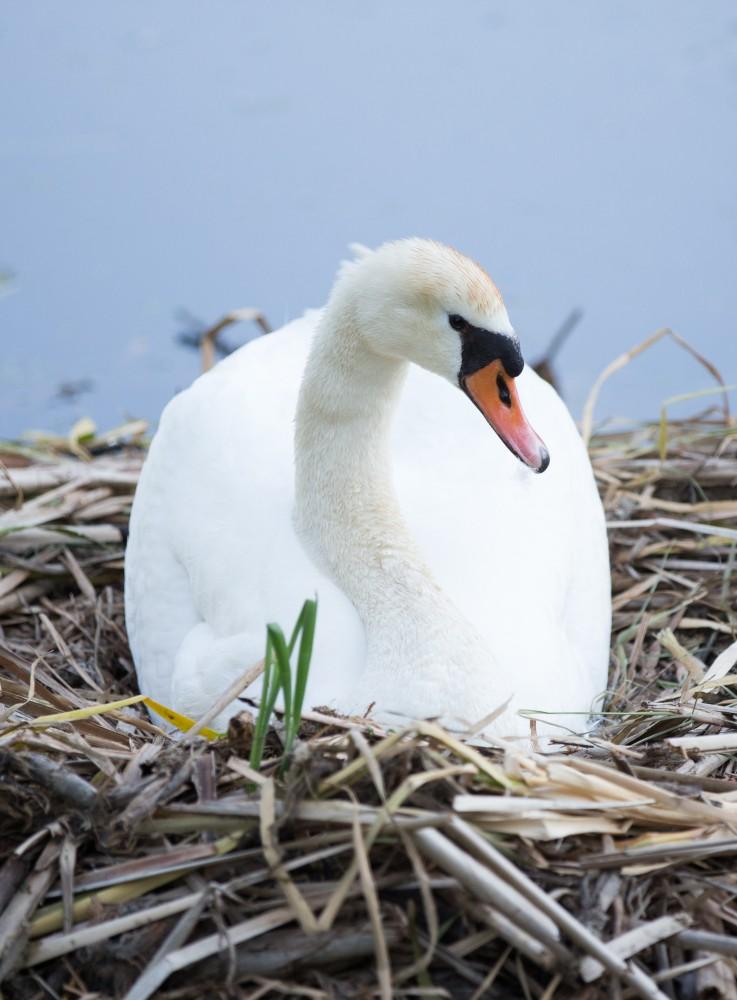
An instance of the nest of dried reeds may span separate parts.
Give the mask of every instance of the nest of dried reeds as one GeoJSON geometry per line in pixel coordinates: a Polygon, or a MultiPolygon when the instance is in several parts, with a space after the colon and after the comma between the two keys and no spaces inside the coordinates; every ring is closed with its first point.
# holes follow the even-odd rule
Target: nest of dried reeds
{"type": "Polygon", "coordinates": [[[6,998],[239,996],[521,998],[734,997],[737,965],[737,773],[737,573],[737,426],[703,419],[594,438],[590,450],[610,523],[614,600],[611,689],[603,722],[583,737],[562,732],[558,745],[527,753],[472,747],[431,724],[388,735],[367,724],[306,713],[291,766],[283,770],[279,726],[271,731],[259,772],[247,765],[252,720],[238,717],[224,740],[166,734],[153,723],[140,703],[109,707],[138,693],[123,625],[121,581],[127,516],[144,451],[136,425],[103,437],[79,427],[69,440],[2,450],[0,472],[0,676],[3,688],[0,721],[0,976],[6,998]]]}

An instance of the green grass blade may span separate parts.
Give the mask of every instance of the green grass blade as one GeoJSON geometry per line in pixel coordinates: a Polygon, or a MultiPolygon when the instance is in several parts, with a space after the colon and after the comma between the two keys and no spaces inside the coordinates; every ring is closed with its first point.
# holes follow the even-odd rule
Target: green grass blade
{"type": "Polygon", "coordinates": [[[298,638],[303,627],[305,612],[305,605],[303,605],[289,640],[288,651],[291,659],[291,657],[298,638]]]}
{"type": "Polygon", "coordinates": [[[272,623],[267,626],[267,637],[262,694],[249,761],[254,770],[260,766],[269,723],[279,692],[283,693],[285,734],[284,741],[284,759],[287,764],[298,732],[313,649],[316,620],[317,602],[313,599],[305,602],[293,630],[288,645],[280,625],[272,623]],[[291,656],[299,640],[296,671],[292,669],[291,656]]]}
{"type": "Polygon", "coordinates": [[[279,676],[280,686],[283,693],[285,718],[289,719],[292,709],[292,673],[289,652],[282,628],[275,624],[268,624],[267,631],[270,638],[279,676]]]}
{"type": "Polygon", "coordinates": [[[249,762],[254,769],[258,769],[261,764],[268,724],[274,709],[280,686],[280,679],[279,672],[275,665],[275,659],[271,637],[267,629],[267,640],[264,661],[264,670],[261,697],[249,762]]]}
{"type": "Polygon", "coordinates": [[[302,626],[302,630],[297,663],[293,707],[295,717],[298,726],[300,721],[313,650],[316,624],[317,606],[317,599],[309,599],[304,603],[300,619],[302,626]]]}

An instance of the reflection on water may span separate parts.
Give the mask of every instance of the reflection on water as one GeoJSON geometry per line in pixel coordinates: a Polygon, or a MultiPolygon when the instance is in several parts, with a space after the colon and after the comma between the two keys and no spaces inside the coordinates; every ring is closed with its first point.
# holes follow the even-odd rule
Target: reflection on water
{"type": "MultiPolygon", "coordinates": [[[[372,244],[404,234],[428,235],[451,242],[484,262],[501,287],[529,358],[535,359],[574,307],[584,314],[556,363],[565,393],[576,414],[597,371],[612,357],[664,324],[671,324],[718,364],[728,380],[737,380],[737,12],[731,0],[695,5],[686,0],[515,3],[510,0],[409,0],[405,4],[282,0],[258,5],[218,0],[210,5],[133,1],[125,5],[76,4],[74,19],[50,0],[9,7],[0,30],[0,93],[5,94],[0,150],[1,435],[40,425],[60,430],[85,411],[105,426],[133,414],[155,418],[166,399],[195,375],[199,359],[176,344],[184,310],[207,324],[232,307],[258,305],[275,325],[324,300],[337,262],[351,240],[372,244]]],[[[664,344],[605,388],[601,412],[641,415],[656,413],[661,398],[709,384],[685,354],[664,344]]]]}

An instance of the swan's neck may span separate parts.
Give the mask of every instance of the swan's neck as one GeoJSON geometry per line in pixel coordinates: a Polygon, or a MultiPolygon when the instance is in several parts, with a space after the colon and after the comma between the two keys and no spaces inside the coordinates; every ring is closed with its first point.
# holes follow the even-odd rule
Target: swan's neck
{"type": "Polygon", "coordinates": [[[404,645],[400,635],[422,636],[424,651],[452,622],[464,621],[435,583],[402,518],[392,484],[389,435],[391,420],[406,374],[407,363],[378,355],[364,342],[349,313],[328,307],[318,328],[308,361],[298,401],[295,442],[296,470],[295,519],[298,532],[311,555],[349,597],[364,623],[370,654],[404,645]]]}

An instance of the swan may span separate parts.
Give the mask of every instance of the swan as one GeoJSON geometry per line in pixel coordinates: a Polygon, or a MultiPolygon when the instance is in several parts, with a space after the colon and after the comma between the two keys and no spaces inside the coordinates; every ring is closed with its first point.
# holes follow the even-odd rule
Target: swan
{"type": "MultiPolygon", "coordinates": [[[[126,626],[142,692],[184,713],[197,718],[234,679],[264,655],[266,622],[276,621],[290,631],[305,598],[318,595],[318,621],[305,707],[330,707],[344,714],[371,712],[381,720],[437,718],[456,728],[468,727],[507,705],[485,730],[500,737],[529,737],[529,723],[519,710],[539,711],[548,722],[580,730],[606,686],[611,614],[608,550],[603,512],[585,447],[561,398],[524,361],[500,293],[481,266],[447,245],[416,238],[387,243],[342,264],[326,306],[240,348],[167,404],[142,471],[131,513],[125,577],[126,626]]],[[[234,702],[213,724],[223,728],[240,703],[234,702]]],[[[259,695],[257,681],[245,696],[259,695]]]]}

